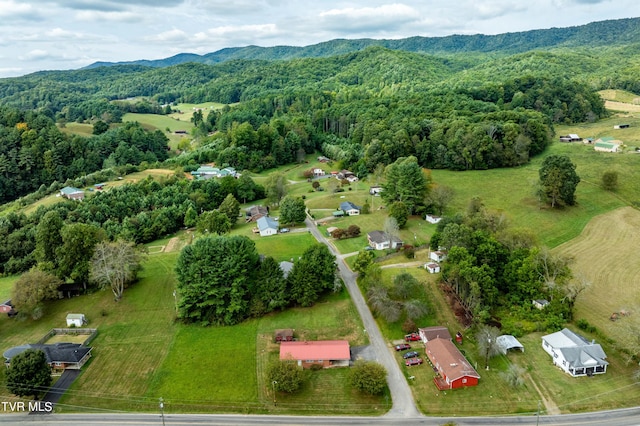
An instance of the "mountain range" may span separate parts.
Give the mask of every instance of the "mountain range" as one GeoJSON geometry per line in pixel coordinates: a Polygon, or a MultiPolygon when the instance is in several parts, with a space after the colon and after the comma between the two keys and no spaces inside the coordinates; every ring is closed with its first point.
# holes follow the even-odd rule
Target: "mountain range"
{"type": "Polygon", "coordinates": [[[253,46],[225,48],[208,54],[181,53],[168,58],[153,60],[142,60],[123,62],[96,62],[84,68],[120,65],[138,65],[161,68],[191,62],[209,64],[215,64],[240,59],[285,60],[299,58],[328,57],[362,50],[371,46],[382,46],[388,49],[430,54],[485,53],[513,54],[536,50],[550,50],[558,48],[599,47],[614,45],[640,43],[640,18],[628,18],[624,19],[600,21],[578,26],[534,30],[493,35],[453,35],[442,37],[425,37],[417,36],[408,38],[391,40],[385,39],[336,39],[304,47],[288,46],[263,47],[253,46]]]}

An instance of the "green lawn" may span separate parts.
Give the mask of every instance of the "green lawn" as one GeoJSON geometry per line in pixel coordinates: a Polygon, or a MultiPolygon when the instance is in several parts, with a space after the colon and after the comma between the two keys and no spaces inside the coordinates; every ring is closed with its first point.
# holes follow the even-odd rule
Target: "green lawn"
{"type": "Polygon", "coordinates": [[[15,281],[18,279],[18,276],[10,276],[6,277],[0,277],[0,303],[1,303],[11,298],[11,296],[15,281]]]}
{"type": "MultiPolygon", "coordinates": [[[[322,412],[341,414],[372,414],[385,412],[384,397],[364,397],[349,387],[345,376],[346,372],[313,372],[302,392],[288,399],[288,395],[277,396],[283,403],[276,408],[272,407],[272,396],[264,376],[269,360],[277,356],[278,348],[272,341],[274,329],[293,328],[300,339],[348,339],[352,345],[366,344],[359,317],[346,291],[326,297],[313,307],[292,309],[248,321],[233,327],[203,327],[175,322],[175,308],[173,292],[176,284],[174,269],[179,251],[168,253],[149,254],[140,281],[126,290],[123,299],[117,304],[109,291],[100,291],[89,295],[51,302],[47,306],[45,317],[39,321],[26,320],[21,322],[0,315],[0,330],[1,352],[13,346],[36,341],[54,327],[64,325],[67,312],[87,313],[90,327],[98,327],[98,335],[92,343],[93,357],[59,404],[59,410],[66,411],[121,410],[128,411],[156,411],[158,398],[164,397],[166,412],[244,412],[248,413],[275,412],[284,414],[322,412]],[[340,399],[341,403],[328,408],[332,396],[340,399]]],[[[274,245],[265,245],[264,252],[282,257],[289,247],[306,246],[309,233],[278,235],[261,241],[282,241],[283,247],[274,251],[274,245]]],[[[11,398],[3,385],[5,376],[0,373],[0,398],[11,398]]],[[[10,287],[12,278],[0,279],[0,288],[10,287]]],[[[169,245],[171,238],[155,241],[151,246],[169,245]]],[[[184,232],[177,235],[180,241],[187,239],[184,232]]]]}

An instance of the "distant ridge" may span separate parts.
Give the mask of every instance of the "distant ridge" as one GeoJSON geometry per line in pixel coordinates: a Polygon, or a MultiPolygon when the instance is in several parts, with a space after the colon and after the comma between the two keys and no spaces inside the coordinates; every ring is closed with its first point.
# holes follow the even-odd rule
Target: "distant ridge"
{"type": "Polygon", "coordinates": [[[555,48],[588,46],[593,47],[625,44],[640,43],[640,18],[627,18],[623,19],[599,21],[580,26],[534,30],[493,35],[453,35],[441,37],[424,37],[418,36],[396,40],[378,39],[336,39],[304,47],[286,46],[265,47],[253,46],[226,48],[203,55],[188,53],[181,53],[168,58],[156,60],[142,60],[123,62],[96,62],[83,69],[107,66],[122,65],[138,65],[161,68],[189,62],[215,64],[238,59],[282,60],[301,58],[333,56],[362,50],[370,46],[382,46],[390,49],[429,54],[439,54],[471,52],[515,54],[535,50],[547,50],[555,48]]]}

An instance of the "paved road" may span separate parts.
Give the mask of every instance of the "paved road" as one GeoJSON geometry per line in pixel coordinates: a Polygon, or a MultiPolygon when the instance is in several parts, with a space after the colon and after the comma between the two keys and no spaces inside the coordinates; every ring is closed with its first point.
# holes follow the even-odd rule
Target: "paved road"
{"type": "Polygon", "coordinates": [[[98,414],[57,414],[50,416],[30,416],[25,414],[7,415],[0,415],[0,424],[13,425],[32,425],[45,423],[49,426],[89,425],[94,426],[159,425],[163,424],[168,425],[203,425],[226,426],[250,425],[261,426],[341,425],[384,426],[440,426],[449,422],[458,426],[520,426],[524,425],[557,426],[640,426],[640,406],[636,408],[574,415],[542,416],[488,417],[425,417],[400,419],[388,417],[323,417],[230,415],[166,414],[163,420],[159,414],[102,413],[98,414]]]}
{"type": "Polygon", "coordinates": [[[357,274],[350,270],[333,245],[328,242],[311,219],[307,218],[306,224],[315,238],[320,242],[327,245],[331,252],[336,255],[339,272],[345,284],[353,302],[357,309],[376,355],[377,361],[387,369],[387,379],[392,399],[392,408],[385,416],[395,418],[420,417],[421,415],[415,405],[412,393],[405,377],[385,341],[356,283],[357,274]]]}

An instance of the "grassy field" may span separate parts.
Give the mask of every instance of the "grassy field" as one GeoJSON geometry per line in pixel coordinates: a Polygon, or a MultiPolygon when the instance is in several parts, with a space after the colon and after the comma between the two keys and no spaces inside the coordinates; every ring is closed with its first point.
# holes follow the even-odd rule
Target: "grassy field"
{"type": "Polygon", "coordinates": [[[18,276],[10,276],[6,277],[0,277],[0,303],[1,303],[11,298],[12,290],[15,282],[18,278],[18,276]]]}
{"type": "Polygon", "coordinates": [[[585,319],[600,330],[602,335],[614,340],[622,347],[627,347],[626,343],[635,343],[638,339],[629,339],[629,335],[635,334],[634,330],[640,329],[640,287],[637,282],[637,278],[640,274],[640,264],[637,260],[637,254],[640,249],[640,211],[627,207],[594,218],[587,226],[580,236],[558,247],[556,252],[575,258],[572,268],[575,275],[584,277],[591,285],[579,297],[576,304],[576,317],[585,319]],[[630,316],[623,316],[617,321],[610,321],[611,313],[627,311],[630,316]]]}
{"type": "MultiPolygon", "coordinates": [[[[92,343],[93,357],[58,406],[63,411],[121,410],[128,411],[156,411],[159,396],[166,399],[166,412],[327,412],[343,414],[383,412],[385,408],[384,397],[364,397],[346,385],[345,372],[318,372],[309,377],[309,383],[302,392],[289,400],[286,395],[277,395],[282,404],[272,408],[272,397],[264,378],[264,372],[269,360],[277,355],[277,347],[271,343],[273,330],[280,328],[295,328],[297,336],[306,339],[347,338],[353,346],[366,343],[359,317],[345,291],[331,296],[311,308],[293,309],[246,322],[233,327],[201,327],[176,323],[173,292],[176,283],[174,269],[179,247],[190,240],[189,232],[182,232],[166,239],[154,242],[149,246],[174,247],[174,251],[161,250],[149,255],[140,281],[125,291],[123,299],[116,304],[110,292],[102,291],[85,296],[51,302],[47,307],[46,316],[40,321],[25,320],[21,323],[0,315],[1,350],[28,342],[37,341],[52,328],[63,326],[68,312],[83,312],[88,314],[89,326],[99,328],[99,334],[92,343]],[[329,408],[332,395],[344,402],[329,408]]],[[[291,244],[296,238],[309,238],[307,233],[283,235],[268,239],[273,242],[281,238],[291,244]]],[[[11,397],[0,382],[0,398],[11,397]]],[[[2,290],[11,284],[8,277],[0,282],[2,290]]]]}

